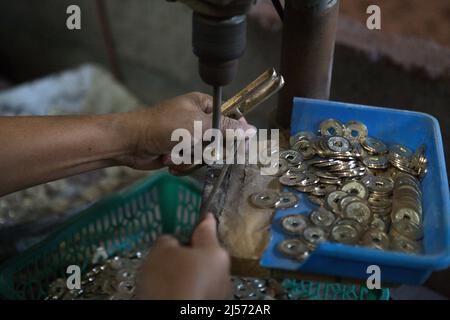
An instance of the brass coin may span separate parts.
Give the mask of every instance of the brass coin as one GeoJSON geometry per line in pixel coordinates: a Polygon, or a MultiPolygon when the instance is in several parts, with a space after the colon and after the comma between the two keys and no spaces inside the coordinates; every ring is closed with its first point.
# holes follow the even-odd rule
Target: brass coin
{"type": "Polygon", "coordinates": [[[308,225],[307,218],[302,215],[297,214],[293,215],[289,215],[282,218],[280,222],[281,224],[282,229],[287,233],[293,235],[301,235],[303,231],[307,226],[308,225]]]}
{"type": "Polygon", "coordinates": [[[304,242],[300,240],[296,239],[286,239],[279,243],[278,247],[277,247],[279,252],[285,256],[291,258],[298,260],[303,261],[309,256],[309,250],[310,250],[304,242]]]}
{"type": "Polygon", "coordinates": [[[342,136],[344,132],[344,126],[340,121],[333,119],[329,119],[320,123],[320,125],[319,125],[322,136],[333,136],[337,135],[338,136],[342,136]]]}

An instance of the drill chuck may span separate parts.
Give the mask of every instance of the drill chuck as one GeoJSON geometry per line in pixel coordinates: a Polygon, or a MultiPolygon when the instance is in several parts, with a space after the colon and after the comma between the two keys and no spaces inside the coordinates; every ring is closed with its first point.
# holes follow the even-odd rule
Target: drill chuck
{"type": "Polygon", "coordinates": [[[202,79],[205,83],[214,86],[225,86],[232,82],[237,72],[238,60],[244,53],[246,45],[246,15],[233,16],[228,18],[220,18],[204,15],[194,12],[193,17],[193,38],[192,36],[194,54],[199,58],[199,72],[202,79]]]}

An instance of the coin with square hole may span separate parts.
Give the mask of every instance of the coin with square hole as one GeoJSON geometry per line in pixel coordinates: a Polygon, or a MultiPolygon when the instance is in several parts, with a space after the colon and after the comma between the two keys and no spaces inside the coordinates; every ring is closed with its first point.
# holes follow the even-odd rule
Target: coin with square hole
{"type": "Polygon", "coordinates": [[[366,126],[366,125],[358,121],[350,121],[345,124],[345,127],[344,136],[350,139],[358,141],[361,143],[365,141],[368,135],[368,130],[366,126]]]}
{"type": "Polygon", "coordinates": [[[319,208],[311,212],[310,217],[311,222],[318,227],[323,228],[325,229],[330,227],[334,222],[336,219],[335,215],[330,211],[324,208],[319,208]]]}
{"type": "Polygon", "coordinates": [[[310,249],[308,248],[304,242],[298,239],[287,239],[280,242],[277,247],[278,251],[285,256],[294,259],[298,260],[303,261],[309,256],[310,249]]]}
{"type": "Polygon", "coordinates": [[[371,154],[380,155],[381,155],[387,152],[387,146],[380,140],[376,139],[372,137],[367,137],[361,144],[362,147],[371,154]]]}
{"type": "Polygon", "coordinates": [[[346,192],[337,190],[339,191],[335,191],[328,194],[326,198],[326,202],[329,208],[333,210],[333,212],[337,213],[341,211],[340,210],[339,204],[340,202],[343,198],[348,196],[348,194],[346,192]]]}
{"type": "Polygon", "coordinates": [[[299,202],[299,198],[294,193],[290,192],[284,192],[279,194],[279,199],[274,206],[278,209],[285,209],[294,207],[298,206],[299,202]]]}
{"type": "Polygon", "coordinates": [[[298,151],[292,150],[285,150],[280,153],[280,158],[286,160],[289,164],[293,165],[297,165],[301,163],[303,161],[303,157],[302,156],[298,151]]]}
{"type": "Polygon", "coordinates": [[[304,230],[307,226],[308,225],[307,218],[302,215],[297,214],[293,215],[290,215],[283,217],[280,221],[281,226],[284,232],[285,232],[291,235],[301,235],[304,230]]]}
{"type": "Polygon", "coordinates": [[[393,223],[403,220],[411,221],[416,224],[419,225],[421,224],[421,218],[419,213],[415,210],[411,208],[401,208],[393,212],[391,218],[393,223]]]}
{"type": "Polygon", "coordinates": [[[371,248],[382,250],[386,250],[388,249],[390,245],[390,241],[389,237],[385,232],[378,230],[369,230],[363,235],[361,243],[365,246],[371,248]]]}
{"type": "Polygon", "coordinates": [[[250,201],[255,207],[263,209],[272,208],[274,208],[276,204],[280,199],[278,194],[274,192],[265,191],[263,192],[259,192],[251,195],[250,197],[250,201]]]}
{"type": "Polygon", "coordinates": [[[341,225],[336,225],[332,228],[331,233],[331,239],[336,242],[346,244],[354,244],[358,242],[359,238],[359,231],[353,226],[349,224],[339,224],[341,225]]]}
{"type": "Polygon", "coordinates": [[[344,153],[350,151],[351,145],[349,141],[345,138],[340,136],[332,136],[327,139],[327,145],[329,149],[335,152],[340,153],[344,153]]]}
{"type": "Polygon", "coordinates": [[[358,181],[350,181],[342,186],[341,190],[348,193],[350,195],[356,196],[362,199],[367,199],[369,194],[368,191],[367,187],[362,183],[358,181]]]}
{"type": "Polygon", "coordinates": [[[308,246],[312,247],[316,247],[318,245],[322,242],[326,241],[327,237],[326,238],[326,233],[322,228],[316,227],[307,227],[306,229],[305,227],[303,234],[303,238],[308,246]]]}
{"type": "Polygon", "coordinates": [[[344,217],[356,220],[357,221],[362,224],[366,224],[369,223],[370,219],[371,219],[372,215],[371,211],[368,205],[363,202],[359,201],[355,201],[348,203],[343,209],[343,213],[344,217]]]}
{"type": "Polygon", "coordinates": [[[385,193],[389,193],[393,192],[394,184],[393,180],[387,177],[379,176],[371,176],[367,184],[369,190],[376,192],[385,193]]]}
{"type": "Polygon", "coordinates": [[[319,127],[321,135],[324,136],[342,136],[344,132],[344,125],[339,121],[335,119],[329,119],[320,123],[319,127]]]}

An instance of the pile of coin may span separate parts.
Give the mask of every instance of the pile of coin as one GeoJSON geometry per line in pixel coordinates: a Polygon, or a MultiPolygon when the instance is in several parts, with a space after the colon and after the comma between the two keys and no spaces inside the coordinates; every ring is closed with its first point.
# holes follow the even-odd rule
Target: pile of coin
{"type": "Polygon", "coordinates": [[[393,250],[411,254],[421,253],[422,248],[423,226],[420,183],[427,171],[427,161],[423,144],[414,152],[407,147],[399,144],[388,145],[384,142],[368,135],[368,129],[362,122],[350,121],[344,124],[334,119],[328,119],[321,123],[317,134],[312,132],[299,132],[290,138],[290,150],[280,151],[280,162],[277,178],[281,184],[303,193],[307,193],[309,200],[320,206],[307,215],[295,214],[286,216],[281,219],[281,227],[288,237],[278,245],[279,251],[285,256],[300,260],[305,260],[318,244],[324,241],[329,241],[362,246],[384,250],[393,250]]]}
{"type": "Polygon", "coordinates": [[[135,251],[131,253],[125,253],[107,258],[102,263],[94,264],[92,268],[82,276],[80,289],[69,289],[65,279],[59,278],[50,284],[47,299],[54,300],[73,300],[77,299],[100,300],[126,300],[135,298],[135,285],[136,275],[144,260],[143,257],[147,254],[146,251],[135,251]]]}
{"type": "Polygon", "coordinates": [[[236,300],[270,300],[275,299],[275,291],[271,287],[268,280],[264,279],[254,278],[245,278],[231,277],[232,286],[233,290],[233,298],[236,300]]]}
{"type": "MultiPolygon", "coordinates": [[[[136,284],[136,276],[144,261],[144,257],[148,254],[148,249],[142,250],[136,250],[130,253],[123,252],[112,257],[104,256],[106,252],[103,247],[98,247],[92,259],[94,261],[101,256],[105,259],[100,263],[93,263],[91,268],[82,276],[80,289],[68,289],[67,279],[62,278],[58,278],[49,285],[47,300],[130,300],[135,298],[136,284]]],[[[281,285],[273,280],[269,280],[256,278],[245,278],[231,277],[231,282],[233,290],[233,298],[237,300],[267,300],[274,299],[286,294],[281,285]]]]}

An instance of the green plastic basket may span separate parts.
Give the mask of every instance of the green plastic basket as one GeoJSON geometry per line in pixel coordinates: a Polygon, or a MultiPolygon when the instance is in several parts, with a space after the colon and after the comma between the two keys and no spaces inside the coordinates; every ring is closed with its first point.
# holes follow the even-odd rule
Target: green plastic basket
{"type": "Polygon", "coordinates": [[[136,249],[149,244],[161,233],[176,234],[185,239],[191,232],[197,220],[201,201],[201,195],[199,185],[188,179],[178,178],[164,173],[152,176],[146,180],[138,183],[128,190],[110,196],[88,208],[62,225],[58,230],[42,242],[8,261],[0,269],[0,296],[7,299],[44,299],[47,295],[47,289],[52,281],[60,277],[67,277],[66,268],[70,265],[79,265],[83,273],[91,263],[92,258],[98,247],[103,247],[110,256],[119,251],[136,249]]]}
{"type": "Polygon", "coordinates": [[[390,296],[390,292],[388,288],[370,290],[366,287],[353,284],[342,284],[327,282],[321,282],[287,279],[282,282],[283,287],[287,290],[289,299],[294,300],[389,300],[390,296]]]}
{"type": "MultiPolygon", "coordinates": [[[[121,251],[134,250],[150,244],[162,233],[174,234],[182,240],[188,239],[197,221],[201,202],[201,190],[199,185],[190,179],[174,177],[166,173],[154,175],[124,191],[113,195],[100,201],[66,222],[44,241],[8,261],[0,267],[0,296],[5,299],[42,299],[47,297],[49,284],[58,278],[65,278],[67,265],[77,265],[81,267],[82,272],[87,270],[97,249],[103,246],[109,256],[121,251]]],[[[388,290],[374,296],[365,291],[355,294],[351,291],[356,287],[339,284],[326,284],[315,282],[286,280],[285,284],[291,295],[291,299],[341,299],[343,293],[349,299],[387,299],[388,290]],[[313,288],[327,288],[317,291],[313,288]]]]}

